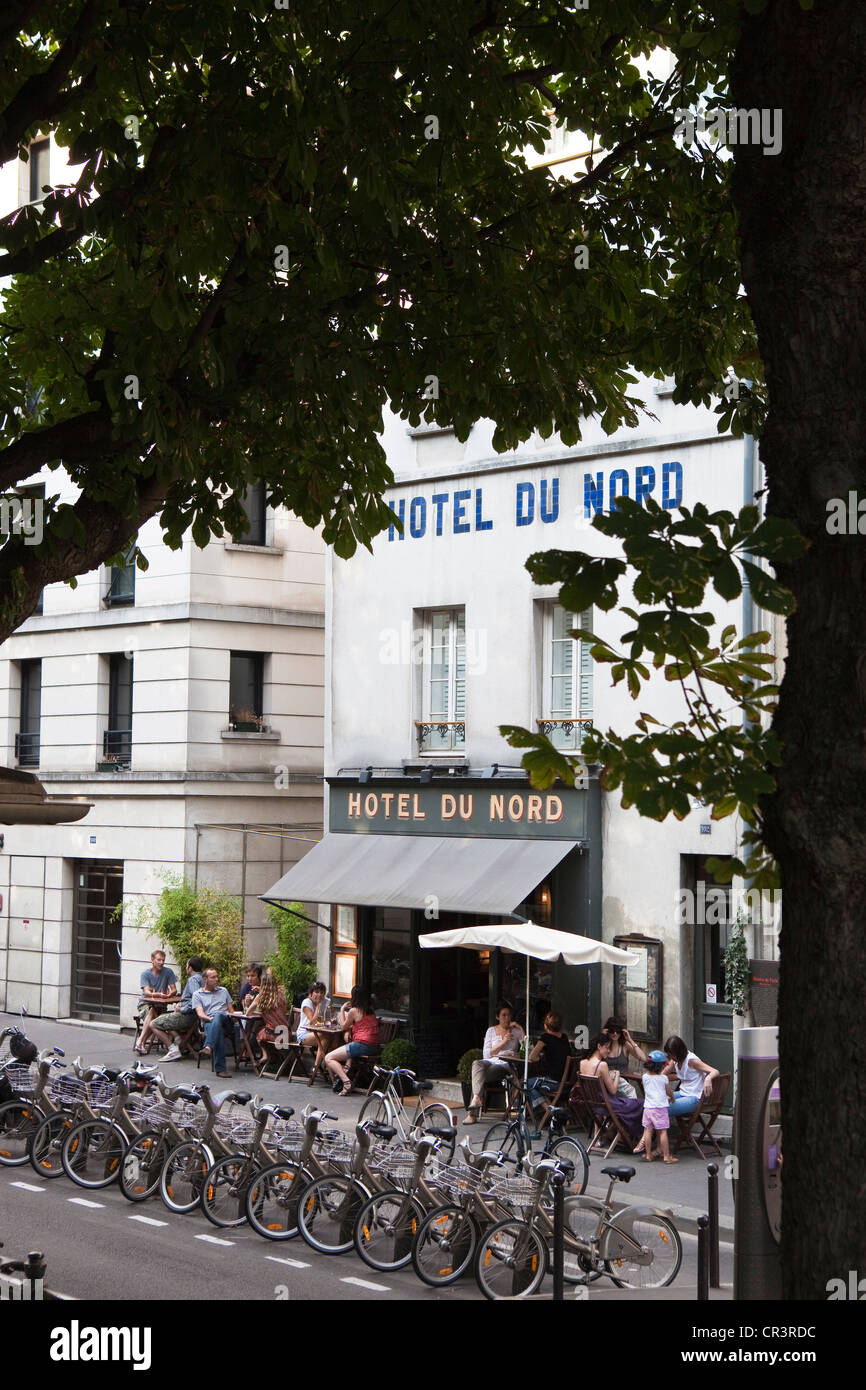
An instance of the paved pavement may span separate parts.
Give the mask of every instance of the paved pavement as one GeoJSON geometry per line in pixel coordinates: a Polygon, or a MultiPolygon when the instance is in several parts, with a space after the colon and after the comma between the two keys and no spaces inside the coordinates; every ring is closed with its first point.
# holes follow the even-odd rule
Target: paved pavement
{"type": "MultiPolygon", "coordinates": [[[[417,1282],[410,1270],[380,1278],[354,1256],[319,1258],[297,1241],[271,1248],[250,1230],[218,1231],[200,1218],[174,1217],[157,1201],[134,1211],[114,1189],[81,1194],[64,1179],[38,1184],[30,1167],[0,1172],[5,1197],[15,1193],[15,1203],[3,1202],[6,1250],[33,1248],[34,1234],[53,1252],[49,1285],[87,1297],[154,1297],[203,1296],[230,1299],[242,1285],[248,1298],[272,1298],[284,1277],[293,1300],[333,1297],[372,1299],[438,1297],[417,1282]],[[85,1287],[80,1282],[82,1247],[112,1256],[92,1263],[85,1287]],[[202,1249],[207,1249],[207,1274],[203,1288],[202,1249]]],[[[648,1202],[671,1208],[685,1242],[684,1267],[668,1298],[695,1298],[695,1218],[706,1209],[706,1164],[681,1150],[681,1163],[668,1166],[619,1155],[615,1162],[636,1167],[635,1178],[616,1192],[622,1200],[648,1202]]],[[[273,1081],[242,1070],[228,1082],[212,1078],[210,1064],[185,1061],[165,1065],[165,1075],[187,1082],[210,1080],[215,1090],[239,1089],[301,1109],[311,1101],[335,1115],[341,1128],[351,1130],[364,1096],[338,1097],[322,1084],[310,1088],[303,1082],[273,1081]]],[[[118,1067],[135,1063],[132,1032],[32,1018],[25,1029],[39,1047],[61,1046],[69,1059],[118,1067]]],[[[731,1240],[733,1221],[731,1183],[723,1179],[719,1184],[722,1240],[731,1240]]],[[[714,1297],[731,1298],[731,1244],[722,1244],[722,1290],[714,1297]]],[[[603,1161],[593,1156],[588,1192],[604,1196],[608,1185],[600,1172],[603,1161]]],[[[442,1292],[447,1301],[480,1297],[472,1282],[442,1292]]],[[[592,1300],[633,1296],[600,1282],[590,1290],[592,1300]]],[[[13,1016],[0,1014],[0,1028],[17,1021],[13,1016]]]]}

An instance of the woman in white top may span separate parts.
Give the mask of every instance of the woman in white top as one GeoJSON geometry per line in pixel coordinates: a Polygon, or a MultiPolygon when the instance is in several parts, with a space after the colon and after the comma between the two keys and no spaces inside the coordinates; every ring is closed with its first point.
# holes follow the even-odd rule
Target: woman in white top
{"type": "Polygon", "coordinates": [[[311,1025],[321,1023],[320,1007],[326,995],[326,985],[320,981],[312,986],[309,996],[302,1001],[296,1039],[300,1048],[317,1048],[317,1053],[313,1072],[315,1076],[317,1067],[324,1061],[325,1051],[325,1039],[320,1039],[314,1032],[310,1031],[311,1025]]]}
{"type": "Polygon", "coordinates": [[[497,1009],[497,1023],[486,1031],[483,1047],[483,1059],[472,1063],[472,1099],[464,1121],[466,1125],[475,1123],[482,1107],[482,1092],[489,1077],[505,1076],[509,1068],[509,1060],[519,1060],[521,1044],[525,1037],[524,1029],[513,1020],[512,1008],[502,1001],[497,1009]]]}
{"type": "Polygon", "coordinates": [[[664,1070],[665,1075],[676,1074],[681,1083],[669,1110],[671,1116],[688,1114],[697,1108],[702,1095],[710,1096],[713,1079],[719,1075],[719,1071],[705,1063],[695,1054],[689,1051],[685,1043],[680,1037],[673,1035],[664,1042],[664,1051],[669,1060],[664,1070]]]}

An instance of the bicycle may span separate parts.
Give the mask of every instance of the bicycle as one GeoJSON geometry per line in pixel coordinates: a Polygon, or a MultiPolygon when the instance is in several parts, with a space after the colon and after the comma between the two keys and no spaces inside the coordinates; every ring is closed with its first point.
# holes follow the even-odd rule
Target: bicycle
{"type": "MultiPolygon", "coordinates": [[[[13,1055],[0,1069],[15,1095],[0,1105],[0,1166],[22,1166],[27,1162],[32,1139],[46,1112],[51,1106],[48,1084],[52,1070],[62,1066],[59,1058],[64,1056],[62,1049],[52,1049],[41,1052],[36,1059],[34,1076],[31,1064],[18,1062],[13,1055]]],[[[7,1029],[0,1036],[0,1041],[11,1032],[20,1033],[16,1030],[7,1029]]]]}
{"type": "Polygon", "coordinates": [[[404,1145],[413,1137],[426,1134],[436,1139],[436,1155],[442,1162],[450,1163],[454,1153],[456,1129],[451,1111],[443,1102],[424,1103],[423,1092],[432,1090],[433,1082],[419,1080],[413,1071],[403,1068],[387,1069],[373,1066],[374,1076],[387,1079],[383,1090],[371,1092],[360,1110],[358,1124],[368,1120],[394,1128],[404,1145]],[[413,1115],[405,1108],[403,1087],[404,1083],[417,1097],[417,1110],[413,1115]]]}
{"type": "Polygon", "coordinates": [[[100,1068],[83,1068],[77,1057],[72,1064],[72,1074],[67,1073],[55,1079],[54,1083],[39,1100],[40,1108],[47,1112],[32,1135],[28,1148],[28,1155],[31,1166],[38,1175],[47,1179],[59,1177],[63,1172],[61,1156],[63,1142],[71,1129],[88,1118],[97,1118],[99,1110],[109,1104],[113,1094],[113,1086],[106,1073],[100,1068]]]}
{"type": "Polygon", "coordinates": [[[70,1129],[63,1140],[60,1151],[63,1170],[75,1184],[89,1190],[97,1190],[108,1186],[118,1179],[124,1158],[132,1140],[138,1137],[147,1126],[147,1108],[140,1095],[133,1095],[133,1087],[148,1089],[155,1084],[156,1072],[127,1071],[116,1073],[104,1069],[95,1069],[107,1079],[114,1082],[114,1097],[108,1105],[97,1107],[107,1113],[88,1117],[70,1129]]]}
{"type": "Polygon", "coordinates": [[[297,1151],[288,1148],[288,1156],[258,1170],[247,1192],[246,1201],[246,1215],[251,1228],[267,1239],[280,1241],[294,1238],[298,1233],[297,1209],[303,1188],[329,1171],[326,1145],[342,1139],[338,1131],[319,1133],[319,1124],[326,1119],[336,1120],[337,1116],[307,1106],[302,1115],[304,1125],[301,1146],[297,1151]]]}
{"type": "MultiPolygon", "coordinates": [[[[512,1104],[516,1111],[510,1120],[493,1125],[479,1142],[479,1150],[500,1152],[503,1163],[519,1174],[523,1169],[526,1157],[533,1153],[527,1113],[527,1095],[523,1084],[515,1079],[512,1104]]],[[[584,1145],[574,1137],[565,1133],[566,1123],[571,1117],[566,1107],[554,1107],[549,1110],[544,1145],[537,1153],[537,1157],[570,1162],[573,1172],[569,1190],[576,1196],[585,1192],[589,1176],[590,1160],[584,1145]]]]}
{"type": "MultiPolygon", "coordinates": [[[[611,1179],[605,1200],[585,1195],[568,1196],[564,1204],[564,1279],[571,1284],[587,1284],[605,1275],[618,1287],[642,1289],[666,1287],[675,1279],[682,1261],[682,1244],[669,1210],[637,1205],[614,1212],[612,1196],[617,1181],[628,1182],[635,1173],[634,1167],[607,1167],[601,1171],[611,1179]]],[[[543,1207],[542,1192],[555,1163],[549,1159],[525,1165],[525,1176],[505,1179],[512,1200],[524,1206],[524,1215],[503,1220],[487,1230],[479,1243],[475,1260],[476,1280],[485,1297],[526,1296],[538,1290],[548,1267],[548,1247],[553,1237],[552,1215],[543,1207]]]]}
{"type": "Polygon", "coordinates": [[[201,1194],[205,1178],[217,1157],[229,1156],[232,1151],[220,1131],[229,1134],[230,1122],[220,1113],[225,1105],[236,1104],[244,1108],[252,1099],[250,1092],[225,1091],[212,1098],[208,1084],[202,1083],[195,1088],[205,1111],[197,1135],[176,1146],[169,1154],[160,1173],[159,1188],[161,1199],[166,1207],[177,1214],[187,1214],[201,1206],[201,1194]]]}
{"type": "Polygon", "coordinates": [[[360,1257],[372,1268],[381,1272],[390,1272],[408,1265],[412,1257],[412,1245],[420,1223],[431,1209],[440,1205],[441,1193],[437,1190],[438,1168],[435,1177],[425,1178],[425,1169],[437,1143],[431,1136],[423,1136],[413,1142],[410,1148],[403,1152],[389,1151],[387,1158],[387,1174],[394,1184],[405,1179],[406,1187],[392,1186],[372,1195],[359,1209],[353,1234],[354,1246],[360,1257]]]}
{"type": "Polygon", "coordinates": [[[412,1246],[411,1259],[416,1276],[431,1287],[445,1287],[457,1281],[470,1267],[482,1230],[512,1214],[511,1209],[503,1203],[492,1187],[492,1170],[502,1167],[500,1154],[490,1151],[475,1152],[465,1137],[460,1146],[464,1161],[458,1166],[441,1166],[436,1175],[436,1185],[448,1199],[429,1212],[420,1223],[412,1246]]]}
{"type": "Polygon", "coordinates": [[[303,1239],[313,1249],[325,1254],[343,1254],[353,1247],[355,1226],[362,1206],[375,1192],[394,1185],[382,1176],[385,1147],[395,1136],[395,1128],[368,1119],[357,1124],[354,1144],[341,1137],[333,1142],[327,1150],[327,1161],[336,1168],[344,1170],[319,1176],[303,1188],[298,1205],[298,1228],[303,1239]],[[372,1138],[380,1140],[380,1146],[371,1152],[372,1138]]]}
{"type": "Polygon", "coordinates": [[[123,1196],[133,1203],[142,1203],[158,1191],[162,1170],[171,1152],[182,1143],[188,1141],[197,1121],[196,1106],[201,1100],[200,1094],[192,1088],[184,1085],[169,1089],[161,1076],[156,1079],[156,1087],[162,1099],[147,1113],[148,1127],[131,1143],[123,1160],[119,1180],[119,1186],[123,1196]]]}
{"type": "Polygon", "coordinates": [[[297,1141],[301,1132],[295,1127],[281,1131],[273,1129],[268,1147],[263,1140],[269,1123],[277,1119],[290,1123],[294,1108],[262,1103],[258,1097],[251,1105],[252,1122],[242,1121],[233,1127],[232,1140],[239,1148],[216,1159],[206,1174],[201,1193],[201,1207],[208,1220],[217,1227],[230,1228],[245,1224],[247,1220],[246,1201],[248,1190],[261,1168],[273,1164],[276,1150],[297,1141]]]}

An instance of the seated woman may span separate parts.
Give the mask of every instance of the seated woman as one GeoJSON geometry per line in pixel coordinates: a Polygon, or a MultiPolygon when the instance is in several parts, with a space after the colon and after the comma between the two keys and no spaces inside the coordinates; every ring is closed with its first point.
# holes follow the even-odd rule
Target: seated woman
{"type": "MultiPolygon", "coordinates": [[[[608,1062],[613,1046],[609,1037],[603,1033],[590,1040],[588,1054],[579,1064],[580,1075],[597,1078],[607,1091],[610,1105],[632,1138],[633,1143],[643,1136],[643,1101],[638,1098],[623,1097],[617,1094],[619,1073],[611,1070],[608,1062]]],[[[582,1092],[576,1084],[575,1091],[582,1103],[582,1092]]]]}
{"type": "Polygon", "coordinates": [[[623,1075],[628,1069],[629,1057],[645,1064],[647,1055],[632,1038],[623,1021],[613,1016],[606,1021],[601,1031],[611,1039],[614,1046],[607,1063],[610,1069],[619,1072],[618,1095],[630,1098],[635,1098],[639,1094],[623,1075]]]}
{"type": "Polygon", "coordinates": [[[296,1038],[299,1048],[310,1050],[316,1048],[316,1054],[313,1070],[308,1083],[312,1086],[314,1078],[324,1061],[326,1053],[326,1038],[320,1038],[311,1028],[311,1024],[322,1024],[321,1005],[326,996],[327,988],[324,982],[319,981],[312,985],[308,996],[302,1000],[296,1038]]]}
{"type": "Polygon", "coordinates": [[[352,1083],[344,1068],[344,1063],[355,1058],[376,1055],[379,1049],[379,1021],[372,1007],[369,992],[357,984],[352,990],[350,999],[340,1010],[340,1023],[343,1028],[352,1030],[352,1041],[325,1056],[325,1065],[335,1082],[335,1091],[338,1080],[342,1082],[341,1096],[346,1096],[351,1093],[352,1083]]]}
{"type": "Polygon", "coordinates": [[[283,989],[269,969],[265,969],[261,977],[261,983],[257,994],[250,996],[246,1011],[250,1015],[259,1016],[262,1021],[258,1033],[258,1043],[264,1055],[264,1065],[271,1063],[275,1071],[279,1063],[278,1050],[281,1042],[285,1051],[289,1041],[290,1032],[287,1014],[287,1003],[283,989]]]}
{"type": "Polygon", "coordinates": [[[663,1049],[669,1060],[662,1074],[667,1075],[676,1074],[680,1081],[680,1085],[669,1108],[670,1117],[691,1113],[697,1108],[702,1095],[710,1095],[714,1078],[720,1074],[718,1070],[705,1063],[695,1054],[689,1051],[684,1041],[678,1035],[673,1035],[666,1040],[663,1049]]]}
{"type": "Polygon", "coordinates": [[[542,1124],[550,1108],[545,1102],[545,1097],[554,1094],[559,1087],[571,1050],[568,1036],[563,1033],[561,1015],[551,1011],[544,1019],[542,1036],[532,1049],[529,1058],[530,1063],[537,1063],[543,1059],[544,1074],[529,1079],[528,1097],[533,1110],[545,1106],[545,1112],[542,1124]]]}
{"type": "Polygon", "coordinates": [[[472,1063],[472,1098],[464,1121],[466,1125],[475,1123],[482,1107],[483,1090],[489,1079],[505,1076],[509,1069],[508,1060],[519,1060],[521,1045],[525,1038],[524,1029],[514,1021],[511,1006],[503,1001],[497,1008],[497,1023],[486,1031],[483,1047],[483,1059],[472,1063]]]}

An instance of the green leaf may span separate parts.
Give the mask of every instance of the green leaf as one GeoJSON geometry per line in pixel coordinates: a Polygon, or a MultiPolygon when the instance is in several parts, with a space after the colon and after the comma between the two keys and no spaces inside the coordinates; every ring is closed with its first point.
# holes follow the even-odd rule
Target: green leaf
{"type": "Polygon", "coordinates": [[[742,586],[739,572],[736,563],[727,555],[716,566],[713,572],[713,584],[716,591],[721,597],[727,600],[734,600],[742,593],[742,586]]]}

